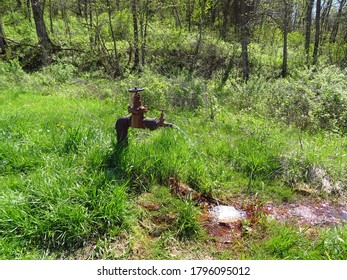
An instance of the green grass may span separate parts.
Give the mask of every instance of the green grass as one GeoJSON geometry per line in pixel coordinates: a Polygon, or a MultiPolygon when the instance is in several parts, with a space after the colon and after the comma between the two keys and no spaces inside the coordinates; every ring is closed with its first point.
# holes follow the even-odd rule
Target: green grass
{"type": "Polygon", "coordinates": [[[1,175],[1,207],[0,218],[1,222],[0,231],[5,240],[20,240],[19,244],[35,249],[40,248],[50,252],[75,249],[81,246],[89,239],[104,235],[108,231],[116,230],[127,226],[128,208],[126,185],[117,181],[101,166],[110,147],[111,137],[108,129],[102,130],[109,125],[99,119],[89,116],[101,109],[101,102],[77,100],[66,97],[46,96],[31,94],[3,93],[1,97],[1,145],[0,149],[1,175]],[[76,110],[76,102],[80,107],[76,110]]]}
{"type": "Polygon", "coordinates": [[[310,233],[311,227],[299,229],[297,227],[289,226],[280,226],[275,223],[271,223],[268,229],[268,237],[264,240],[260,240],[259,243],[253,243],[249,248],[251,249],[247,253],[247,258],[252,259],[264,259],[313,260],[329,260],[333,259],[338,260],[344,260],[347,258],[346,251],[346,226],[338,228],[334,228],[315,230],[313,228],[313,233],[310,233]]]}
{"type": "MultiPolygon", "coordinates": [[[[192,109],[169,107],[166,118],[180,127],[185,133],[169,128],[152,131],[131,129],[129,135],[129,147],[120,151],[115,142],[114,122],[117,118],[126,114],[127,102],[126,81],[92,80],[96,83],[75,77],[43,83],[44,77],[52,77],[50,72],[30,75],[20,71],[15,63],[11,66],[1,66],[0,70],[12,80],[1,79],[0,83],[3,87],[0,98],[0,259],[108,258],[133,258],[178,259],[182,258],[327,259],[346,259],[346,228],[318,229],[319,236],[313,240],[295,227],[280,225],[261,220],[254,232],[247,234],[233,244],[233,248],[218,249],[205,233],[198,221],[202,209],[194,203],[172,195],[168,188],[168,178],[175,177],[199,192],[229,201],[238,196],[261,197],[262,201],[280,201],[297,198],[294,189],[296,184],[307,183],[307,173],[310,167],[316,164],[323,166],[336,182],[346,183],[346,155],[347,139],[344,135],[325,130],[313,131],[299,128],[248,110],[239,110],[222,100],[192,109]],[[152,204],[157,205],[154,210],[144,206],[141,201],[152,204]]],[[[158,87],[164,88],[169,85],[147,74],[140,79],[130,78],[144,83],[154,81],[158,87]]],[[[149,117],[159,116],[158,110],[148,112],[149,117]]],[[[160,100],[168,105],[168,99],[163,95],[160,100]]]]}

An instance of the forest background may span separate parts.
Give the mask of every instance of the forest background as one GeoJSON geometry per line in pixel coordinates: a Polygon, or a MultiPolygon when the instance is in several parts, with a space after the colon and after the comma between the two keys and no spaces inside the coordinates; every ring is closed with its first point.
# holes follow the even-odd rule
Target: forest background
{"type": "Polygon", "coordinates": [[[347,226],[316,227],[277,223],[266,218],[260,207],[266,203],[290,203],[304,198],[311,200],[345,201],[347,186],[346,156],[347,144],[347,88],[346,75],[347,53],[347,0],[286,0],[282,1],[268,0],[161,0],[102,1],[80,0],[0,0],[0,84],[1,88],[0,201],[0,258],[155,258],[166,259],[187,258],[346,259],[347,226]],[[169,181],[173,178],[204,195],[228,202],[239,199],[250,200],[255,218],[240,224],[241,236],[223,245],[208,234],[201,220],[203,209],[190,197],[180,198],[170,192],[169,181]],[[144,100],[151,110],[148,114],[159,115],[161,107],[167,109],[167,118],[183,129],[184,135],[163,129],[154,132],[130,131],[130,147],[119,151],[114,139],[114,120],[125,114],[129,101],[127,89],[136,86],[145,87],[144,100]]]}

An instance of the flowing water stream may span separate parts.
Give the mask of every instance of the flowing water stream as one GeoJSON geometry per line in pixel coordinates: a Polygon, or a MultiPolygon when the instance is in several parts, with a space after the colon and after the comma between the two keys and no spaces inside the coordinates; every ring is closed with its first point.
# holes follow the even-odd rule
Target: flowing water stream
{"type": "Polygon", "coordinates": [[[185,138],[189,141],[192,146],[194,146],[194,144],[190,138],[188,137],[187,133],[178,126],[174,124],[172,124],[173,129],[174,128],[183,134],[185,138]]]}
{"type": "MultiPolygon", "coordinates": [[[[185,138],[189,141],[190,145],[194,150],[198,156],[202,164],[204,161],[202,157],[201,154],[197,149],[194,142],[192,141],[190,137],[188,137],[187,133],[178,126],[174,124],[172,124],[173,129],[174,128],[183,134],[185,138]]],[[[206,172],[207,172],[207,168],[205,164],[203,166],[206,172]]]]}

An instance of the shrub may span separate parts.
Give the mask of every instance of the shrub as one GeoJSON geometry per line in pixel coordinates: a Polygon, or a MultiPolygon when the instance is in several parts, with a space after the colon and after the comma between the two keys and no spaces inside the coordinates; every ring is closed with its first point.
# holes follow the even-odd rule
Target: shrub
{"type": "Polygon", "coordinates": [[[287,124],[293,124],[303,130],[315,131],[318,129],[346,132],[347,98],[347,81],[346,77],[347,73],[335,67],[330,66],[318,69],[297,71],[293,76],[283,79],[267,80],[262,77],[252,79],[246,84],[233,83],[231,87],[227,89],[231,95],[231,105],[239,110],[246,109],[254,113],[273,118],[278,120],[287,124]]]}

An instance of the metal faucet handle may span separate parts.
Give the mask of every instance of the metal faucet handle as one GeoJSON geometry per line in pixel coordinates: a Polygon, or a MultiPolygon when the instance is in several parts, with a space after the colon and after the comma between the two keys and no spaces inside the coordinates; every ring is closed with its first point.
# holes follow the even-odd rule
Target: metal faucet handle
{"type": "Polygon", "coordinates": [[[128,92],[135,92],[135,93],[139,92],[144,91],[144,88],[141,88],[135,87],[130,89],[129,88],[128,92]]]}

